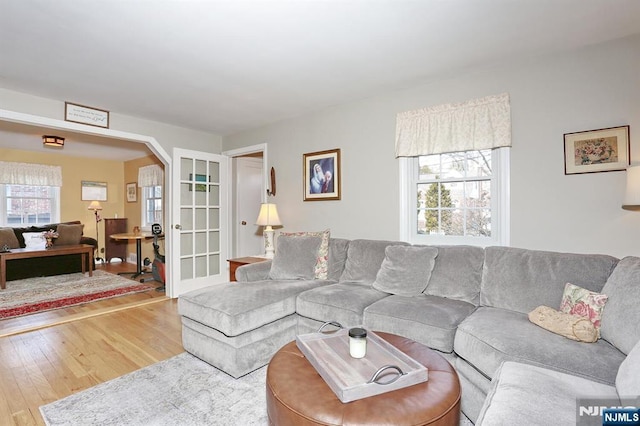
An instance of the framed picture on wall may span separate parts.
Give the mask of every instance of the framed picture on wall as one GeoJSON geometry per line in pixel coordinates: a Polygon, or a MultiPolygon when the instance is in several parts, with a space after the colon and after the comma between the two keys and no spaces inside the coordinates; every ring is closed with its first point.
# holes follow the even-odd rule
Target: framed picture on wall
{"type": "Polygon", "coordinates": [[[340,149],[330,150],[303,154],[303,175],[304,201],[341,200],[341,195],[340,191],[341,182],[340,149]]]}
{"type": "Polygon", "coordinates": [[[81,181],[81,201],[107,201],[107,182],[81,181]]]}
{"type": "Polygon", "coordinates": [[[131,182],[133,183],[127,183],[126,186],[127,202],[137,202],[137,187],[136,182],[131,182]]]}
{"type": "Polygon", "coordinates": [[[564,134],[565,170],[565,175],[575,174],[625,170],[630,163],[630,149],[629,126],[623,126],[564,134]]]}

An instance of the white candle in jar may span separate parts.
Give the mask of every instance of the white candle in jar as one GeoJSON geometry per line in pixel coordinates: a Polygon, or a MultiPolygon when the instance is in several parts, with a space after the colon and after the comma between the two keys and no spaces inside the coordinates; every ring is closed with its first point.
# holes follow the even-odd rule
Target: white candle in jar
{"type": "Polygon", "coordinates": [[[367,339],[366,340],[367,333],[365,329],[361,328],[353,328],[349,330],[349,344],[350,356],[354,358],[362,358],[366,355],[367,339]]]}

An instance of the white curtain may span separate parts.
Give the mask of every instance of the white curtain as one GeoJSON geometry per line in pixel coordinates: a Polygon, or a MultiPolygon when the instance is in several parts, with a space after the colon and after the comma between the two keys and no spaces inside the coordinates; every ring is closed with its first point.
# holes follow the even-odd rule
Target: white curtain
{"type": "Polygon", "coordinates": [[[138,186],[142,188],[144,187],[157,186],[162,186],[164,183],[163,173],[163,169],[158,165],[150,165],[139,168],[138,181],[138,186]]]}
{"type": "Polygon", "coordinates": [[[0,162],[0,184],[28,185],[35,186],[43,186],[62,187],[62,170],[61,166],[54,166],[28,163],[6,162],[0,162]]]}
{"type": "Polygon", "coordinates": [[[435,154],[497,148],[511,146],[511,128],[509,95],[505,93],[454,104],[445,104],[397,114],[396,131],[396,157],[412,157],[435,154]]]}

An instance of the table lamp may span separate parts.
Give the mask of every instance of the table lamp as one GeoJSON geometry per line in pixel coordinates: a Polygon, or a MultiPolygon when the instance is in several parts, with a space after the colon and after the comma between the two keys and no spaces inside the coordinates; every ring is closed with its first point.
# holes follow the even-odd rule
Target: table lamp
{"type": "Polygon", "coordinates": [[[265,227],[263,232],[265,245],[265,258],[273,258],[275,253],[273,241],[274,239],[274,231],[272,226],[276,226],[281,225],[276,205],[272,203],[262,203],[256,225],[263,226],[265,227]]]}
{"type": "Polygon", "coordinates": [[[100,201],[92,201],[89,206],[88,209],[94,211],[95,215],[96,225],[96,241],[98,245],[98,257],[95,258],[96,261],[102,261],[102,259],[99,255],[99,237],[98,224],[101,220],[99,213],[102,209],[102,207],[99,202],[100,201]]]}

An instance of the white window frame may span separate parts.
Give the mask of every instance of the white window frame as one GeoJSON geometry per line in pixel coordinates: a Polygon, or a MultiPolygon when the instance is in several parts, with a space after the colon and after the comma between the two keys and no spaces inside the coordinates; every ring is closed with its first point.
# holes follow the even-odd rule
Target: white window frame
{"type": "Polygon", "coordinates": [[[160,211],[162,216],[158,223],[162,224],[164,219],[165,213],[164,204],[165,190],[163,185],[157,185],[150,187],[143,187],[141,192],[142,192],[141,224],[141,229],[145,231],[151,231],[151,225],[154,223],[147,223],[147,202],[149,199],[147,196],[147,188],[161,187],[162,191],[162,195],[160,199],[162,207],[160,211]]]}
{"type": "Polygon", "coordinates": [[[510,242],[510,148],[497,148],[492,151],[491,208],[492,228],[492,237],[431,235],[417,234],[417,221],[416,194],[418,159],[414,157],[410,158],[403,157],[399,158],[400,210],[400,239],[413,244],[440,245],[465,244],[485,247],[495,245],[508,246],[510,242]]]}
{"type": "MultiPolygon", "coordinates": [[[[48,222],[44,223],[11,224],[7,223],[8,219],[6,205],[7,207],[6,186],[12,184],[0,184],[0,202],[2,206],[0,209],[0,226],[13,227],[38,226],[57,223],[60,222],[60,187],[49,187],[50,189],[51,215],[48,222]]],[[[38,185],[25,185],[17,184],[14,186],[40,186],[38,185]]]]}

